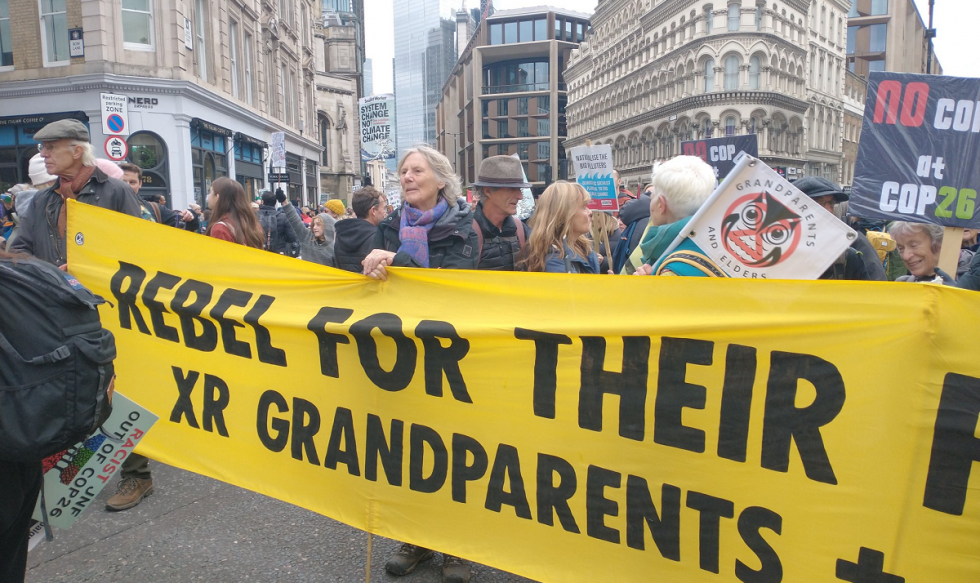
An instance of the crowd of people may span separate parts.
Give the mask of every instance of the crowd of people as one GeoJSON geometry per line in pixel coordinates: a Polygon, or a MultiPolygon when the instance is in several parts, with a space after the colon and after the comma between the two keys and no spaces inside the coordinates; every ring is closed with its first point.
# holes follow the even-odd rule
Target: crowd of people
{"type": "MultiPolygon", "coordinates": [[[[50,123],[33,137],[41,146],[29,166],[30,183],[13,186],[0,196],[3,244],[9,253],[31,255],[67,271],[66,234],[67,198],[218,239],[386,280],[389,267],[438,268],[599,274],[725,277],[725,273],[689,239],[674,249],[670,245],[717,186],[714,170],[698,157],[679,156],[655,166],[652,180],[637,197],[621,189],[618,214],[592,213],[588,191],[574,182],[559,181],[548,186],[537,200],[534,214],[525,223],[517,215],[523,189],[529,188],[519,160],[508,156],[490,156],[480,164],[472,203],[462,195],[462,186],[446,156],[424,145],[407,151],[398,164],[402,205],[392,211],[384,194],[370,186],[354,191],[349,208],[340,200],[330,200],[315,210],[294,205],[281,190],[263,192],[259,200],[250,200],[241,184],[231,178],[219,178],[210,185],[205,210],[195,205],[177,212],[167,207],[165,197],[139,196],[143,173],[137,165],[96,160],[86,126],[72,119],[50,123]]],[[[856,221],[861,234],[821,277],[831,279],[929,282],[980,290],[980,255],[976,255],[977,231],[965,230],[957,274],[947,274],[938,267],[944,229],[930,224],[896,222],[885,228],[856,221]]],[[[107,509],[118,511],[134,507],[154,490],[147,458],[132,454],[123,465],[118,490],[107,502],[107,509]]],[[[794,183],[803,192],[844,221],[848,194],[830,180],[808,176],[794,183]]],[[[405,543],[385,567],[393,575],[406,575],[435,554],[431,550],[405,543]]],[[[468,582],[471,570],[464,560],[445,554],[443,580],[453,583],[468,582]]],[[[27,531],[21,516],[0,516],[0,535],[27,531]]],[[[34,505],[39,481],[24,479],[23,507],[34,505]]],[[[23,562],[5,570],[23,573],[23,562]]]]}

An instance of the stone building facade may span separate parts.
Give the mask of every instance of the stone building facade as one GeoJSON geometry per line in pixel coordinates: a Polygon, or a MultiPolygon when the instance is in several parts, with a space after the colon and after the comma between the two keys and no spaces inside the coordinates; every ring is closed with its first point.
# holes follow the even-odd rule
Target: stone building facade
{"type": "Polygon", "coordinates": [[[252,196],[273,185],[268,181],[271,134],[285,132],[289,198],[310,202],[318,198],[320,156],[314,86],[318,68],[314,26],[319,18],[319,4],[310,0],[150,0],[134,4],[113,0],[59,0],[49,3],[26,0],[0,0],[8,4],[13,43],[0,42],[0,46],[14,48],[0,57],[0,182],[25,182],[27,162],[37,149],[30,136],[50,120],[76,118],[88,125],[97,154],[105,158],[100,93],[115,93],[128,97],[128,159],[144,167],[144,190],[166,194],[174,208],[197,202],[203,206],[211,182],[222,175],[236,178],[252,196]],[[84,56],[72,57],[69,52],[69,36],[81,32],[84,56]]]}
{"type": "Polygon", "coordinates": [[[862,128],[867,88],[867,83],[866,79],[848,71],[845,77],[844,110],[844,120],[842,149],[843,157],[841,179],[841,185],[850,185],[853,181],[858,149],[862,128]]]}
{"type": "Polygon", "coordinates": [[[359,152],[360,148],[357,114],[359,93],[358,88],[362,74],[362,53],[358,47],[359,32],[353,19],[343,19],[334,14],[328,14],[324,17],[322,30],[317,32],[317,39],[322,44],[317,52],[317,65],[315,77],[316,93],[316,132],[321,148],[319,164],[320,194],[321,202],[333,198],[340,198],[348,204],[353,191],[355,177],[360,174],[359,152]]]}
{"type": "Polygon", "coordinates": [[[760,158],[790,178],[814,173],[839,181],[841,155],[842,101],[845,54],[845,18],[850,0],[818,0],[817,9],[824,17],[816,16],[809,0],[608,0],[601,2],[592,18],[592,31],[578,51],[573,52],[565,76],[569,91],[567,148],[587,142],[611,144],[616,166],[630,187],[650,180],[652,163],[679,154],[681,141],[753,133],[758,135],[760,158]]]}

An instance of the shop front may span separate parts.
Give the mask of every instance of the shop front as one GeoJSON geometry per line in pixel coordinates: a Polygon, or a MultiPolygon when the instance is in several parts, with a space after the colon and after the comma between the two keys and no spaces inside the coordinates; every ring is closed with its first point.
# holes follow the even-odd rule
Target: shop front
{"type": "Polygon", "coordinates": [[[191,122],[191,144],[194,197],[196,203],[203,209],[207,208],[206,200],[211,184],[216,178],[228,176],[228,138],[233,137],[233,132],[225,128],[194,117],[191,122]]]}
{"type": "Polygon", "coordinates": [[[0,189],[5,190],[14,184],[30,183],[28,168],[30,159],[38,153],[38,142],[34,141],[32,136],[46,125],[52,122],[64,119],[76,119],[89,127],[89,117],[83,111],[73,111],[32,115],[24,115],[0,117],[0,189]]]}
{"type": "Polygon", "coordinates": [[[249,200],[255,200],[265,185],[265,177],[262,164],[264,153],[267,143],[237,131],[234,135],[233,141],[235,165],[235,178],[243,187],[249,200]]]}

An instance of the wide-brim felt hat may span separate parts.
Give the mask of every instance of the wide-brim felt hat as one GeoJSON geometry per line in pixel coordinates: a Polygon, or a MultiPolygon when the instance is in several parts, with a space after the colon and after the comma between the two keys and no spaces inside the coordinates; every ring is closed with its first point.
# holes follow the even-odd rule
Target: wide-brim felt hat
{"type": "Polygon", "coordinates": [[[836,203],[845,202],[849,200],[849,195],[833,182],[825,178],[816,176],[806,176],[791,183],[798,189],[811,198],[815,198],[829,195],[833,195],[836,203]]]}
{"type": "Polygon", "coordinates": [[[521,162],[515,157],[504,155],[499,155],[486,158],[481,163],[477,179],[472,186],[498,188],[530,188],[531,184],[525,180],[521,162]]]}

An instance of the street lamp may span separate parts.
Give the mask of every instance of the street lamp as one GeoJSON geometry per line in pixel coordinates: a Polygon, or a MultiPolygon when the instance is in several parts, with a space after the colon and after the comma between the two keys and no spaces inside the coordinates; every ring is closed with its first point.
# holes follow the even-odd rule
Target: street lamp
{"type": "Polygon", "coordinates": [[[445,135],[452,135],[454,139],[453,157],[453,161],[454,171],[459,175],[458,166],[458,147],[457,136],[461,136],[462,132],[457,133],[453,132],[449,132],[445,130],[440,131],[440,136],[445,135]]]}
{"type": "Polygon", "coordinates": [[[925,32],[925,36],[927,40],[927,54],[926,73],[931,74],[933,44],[932,39],[936,37],[936,31],[933,27],[933,22],[934,0],[929,0],[929,28],[925,32]]]}

